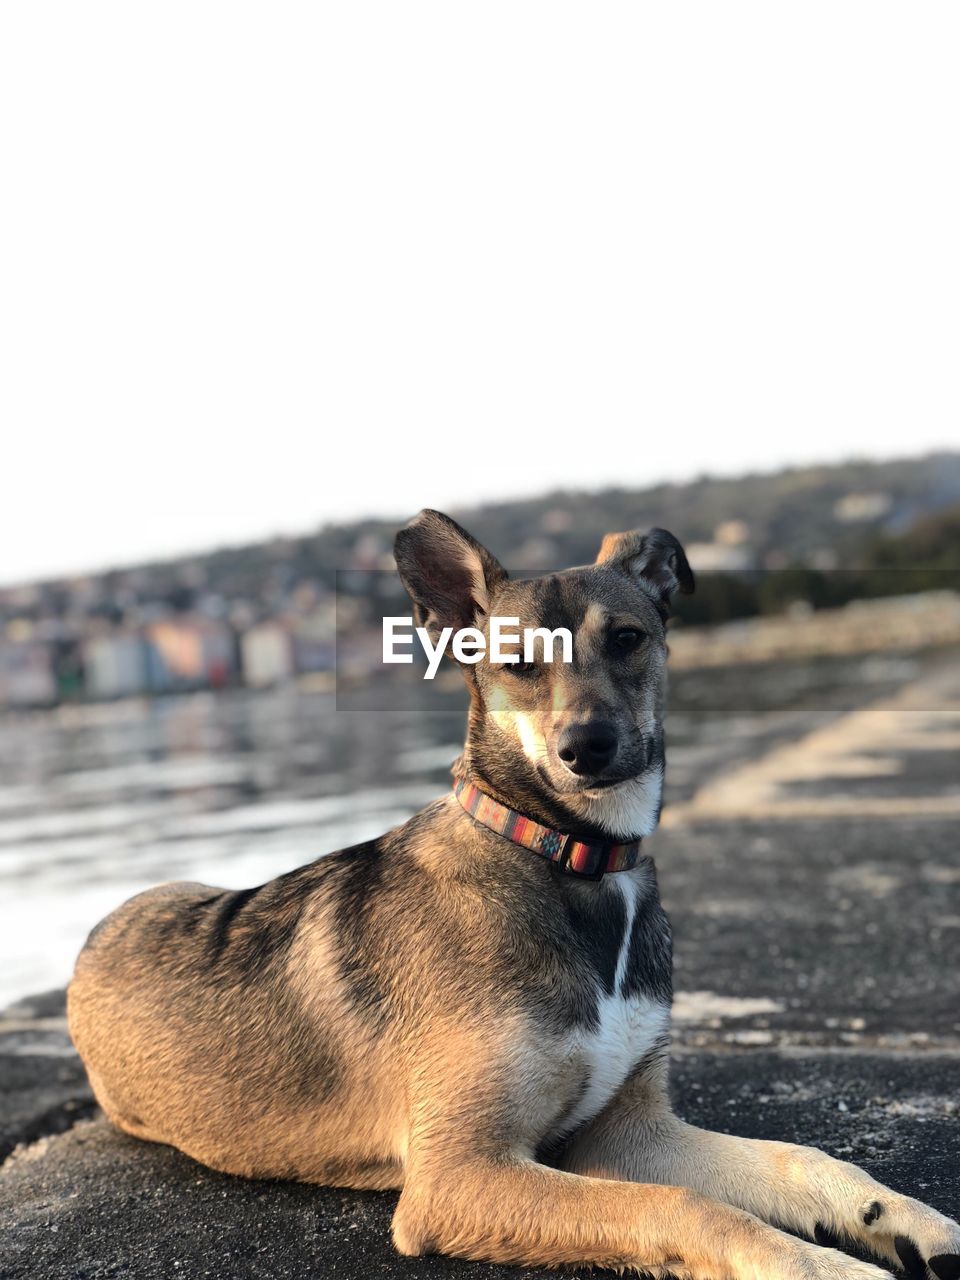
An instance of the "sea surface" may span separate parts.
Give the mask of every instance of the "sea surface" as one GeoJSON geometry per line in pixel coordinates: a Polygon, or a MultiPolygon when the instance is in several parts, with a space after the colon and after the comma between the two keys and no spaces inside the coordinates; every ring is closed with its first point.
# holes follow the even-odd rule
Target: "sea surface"
{"type": "Polygon", "coordinates": [[[132,894],[166,880],[187,879],[235,888],[255,885],[331,851],[380,834],[444,791],[463,736],[463,696],[433,691],[428,704],[337,708],[334,695],[288,688],[259,693],[231,692],[68,708],[0,719],[0,1008],[19,997],[65,984],[82,943],[95,923],[132,894]]]}

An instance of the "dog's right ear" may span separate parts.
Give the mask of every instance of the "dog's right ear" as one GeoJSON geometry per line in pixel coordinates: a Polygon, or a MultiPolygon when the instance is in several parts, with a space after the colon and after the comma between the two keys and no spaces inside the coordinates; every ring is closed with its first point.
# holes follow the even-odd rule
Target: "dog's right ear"
{"type": "Polygon", "coordinates": [[[416,624],[427,628],[434,643],[443,627],[452,627],[454,631],[478,625],[488,613],[495,590],[508,576],[496,558],[451,518],[438,511],[425,509],[396,535],[394,553],[399,575],[414,604],[416,624]]]}
{"type": "Polygon", "coordinates": [[[662,618],[666,621],[672,596],[677,591],[688,595],[694,591],[694,576],[682,546],[673,534],[660,528],[654,528],[646,532],[636,531],[606,534],[595,562],[617,568],[641,584],[654,601],[662,618]]]}

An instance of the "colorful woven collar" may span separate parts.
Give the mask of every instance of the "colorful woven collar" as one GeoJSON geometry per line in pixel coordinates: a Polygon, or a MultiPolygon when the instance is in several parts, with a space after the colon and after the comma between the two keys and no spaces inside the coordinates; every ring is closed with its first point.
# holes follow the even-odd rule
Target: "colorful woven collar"
{"type": "Polygon", "coordinates": [[[631,870],[640,858],[641,839],[623,844],[587,843],[538,823],[497,802],[470,782],[460,779],[454,785],[454,792],[465,811],[477,821],[502,836],[549,859],[562,871],[585,879],[598,880],[606,873],[631,870]]]}

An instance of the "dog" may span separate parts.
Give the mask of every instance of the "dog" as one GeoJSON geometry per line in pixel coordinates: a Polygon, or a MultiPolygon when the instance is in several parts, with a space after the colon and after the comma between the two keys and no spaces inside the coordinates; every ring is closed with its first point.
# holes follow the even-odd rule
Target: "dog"
{"type": "Polygon", "coordinates": [[[813,1240],[824,1229],[917,1276],[960,1277],[960,1227],[939,1213],[816,1149],[705,1132],[676,1118],[667,1099],[672,937],[642,840],[658,825],[664,769],[665,628],[673,593],[693,590],[693,577],[679,542],[664,530],[607,535],[594,564],[531,580],[511,580],[494,556],[449,517],[427,509],[397,535],[394,557],[419,622],[434,639],[447,627],[488,629],[491,616],[573,633],[573,660],[461,664],[470,697],[465,749],[454,766],[455,789],[380,838],[331,854],[251,890],[227,891],[189,882],[162,886],[131,899],[95,928],[79,957],[67,997],[71,1033],[103,1111],[121,1131],[175,1147],[209,1167],[236,1175],[400,1191],[391,1229],[397,1250],[534,1266],[585,1264],[700,1280],[865,1280],[888,1273],[813,1240]]]}

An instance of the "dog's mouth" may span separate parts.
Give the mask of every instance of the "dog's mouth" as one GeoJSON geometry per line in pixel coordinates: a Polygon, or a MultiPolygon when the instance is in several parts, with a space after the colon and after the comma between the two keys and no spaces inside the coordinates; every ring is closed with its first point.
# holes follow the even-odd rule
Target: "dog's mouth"
{"type": "Polygon", "coordinates": [[[566,786],[559,787],[543,770],[542,775],[543,779],[558,795],[595,797],[640,780],[649,769],[646,767],[638,771],[623,775],[608,777],[586,777],[582,779],[569,778],[566,786]]]}
{"type": "Polygon", "coordinates": [[[632,781],[640,775],[632,775],[622,778],[601,779],[590,782],[578,789],[581,793],[588,794],[595,792],[607,790],[621,786],[628,782],[632,781]]]}

